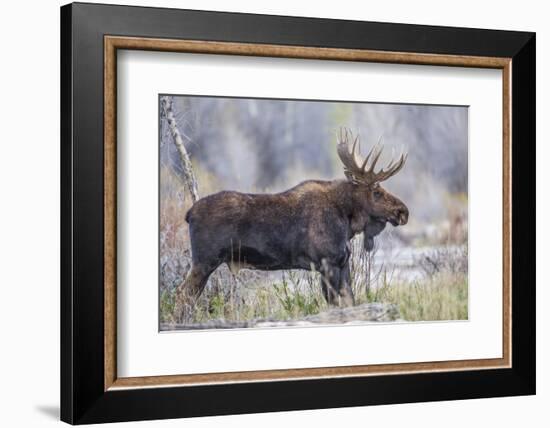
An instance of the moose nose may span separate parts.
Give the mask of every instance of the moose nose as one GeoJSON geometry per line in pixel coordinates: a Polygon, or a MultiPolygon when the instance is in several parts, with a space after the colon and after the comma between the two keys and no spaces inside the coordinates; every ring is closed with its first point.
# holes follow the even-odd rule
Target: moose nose
{"type": "Polygon", "coordinates": [[[400,225],[405,225],[408,221],[409,212],[407,208],[408,207],[403,206],[403,207],[398,208],[396,212],[396,216],[398,220],[400,225]]]}

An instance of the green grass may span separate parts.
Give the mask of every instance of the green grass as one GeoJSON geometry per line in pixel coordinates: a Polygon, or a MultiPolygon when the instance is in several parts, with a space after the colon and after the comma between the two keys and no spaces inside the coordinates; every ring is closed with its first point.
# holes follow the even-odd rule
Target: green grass
{"type": "Polygon", "coordinates": [[[396,304],[399,308],[401,318],[408,321],[464,320],[468,319],[468,285],[467,276],[463,274],[441,274],[424,281],[415,281],[411,283],[397,283],[383,289],[379,298],[382,301],[396,304]]]}

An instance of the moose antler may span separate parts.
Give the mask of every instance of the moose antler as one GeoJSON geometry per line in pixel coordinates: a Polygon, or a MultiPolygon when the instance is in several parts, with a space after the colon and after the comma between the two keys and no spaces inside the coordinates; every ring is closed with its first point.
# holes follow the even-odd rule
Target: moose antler
{"type": "Polygon", "coordinates": [[[407,158],[407,154],[402,153],[399,159],[395,162],[392,160],[386,167],[377,172],[373,171],[379,159],[383,150],[383,146],[378,143],[372,148],[362,162],[357,162],[356,150],[359,140],[359,135],[353,138],[353,133],[346,128],[341,128],[338,139],[337,152],[344,166],[344,173],[349,180],[357,184],[362,184],[371,185],[386,180],[401,170],[407,158]],[[349,143],[352,138],[353,145],[350,152],[349,143]],[[367,165],[372,156],[372,160],[370,165],[367,170],[367,165]]]}

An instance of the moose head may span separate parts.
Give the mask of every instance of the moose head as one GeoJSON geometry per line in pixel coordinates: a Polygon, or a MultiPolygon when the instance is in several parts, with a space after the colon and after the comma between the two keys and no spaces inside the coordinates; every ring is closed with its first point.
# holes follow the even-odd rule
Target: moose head
{"type": "Polygon", "coordinates": [[[380,183],[388,179],[399,172],[406,162],[407,155],[402,153],[396,161],[392,160],[386,167],[376,172],[375,168],[384,148],[379,144],[373,146],[364,159],[358,158],[357,151],[359,140],[359,134],[354,139],[351,132],[346,129],[341,129],[338,140],[337,153],[344,166],[344,172],[347,180],[353,184],[353,204],[357,213],[358,225],[365,233],[365,246],[368,251],[372,250],[374,244],[373,237],[383,230],[387,222],[395,226],[404,225],[408,222],[409,211],[405,204],[398,198],[383,188],[380,183]],[[350,142],[353,138],[353,143],[350,149],[350,142]]]}

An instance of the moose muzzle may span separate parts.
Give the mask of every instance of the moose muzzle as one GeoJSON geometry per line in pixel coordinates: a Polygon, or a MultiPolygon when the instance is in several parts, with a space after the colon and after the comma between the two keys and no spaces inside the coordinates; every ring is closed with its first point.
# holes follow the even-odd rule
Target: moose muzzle
{"type": "Polygon", "coordinates": [[[409,212],[406,206],[403,205],[395,210],[393,214],[388,220],[393,226],[405,225],[408,222],[409,212]]]}

